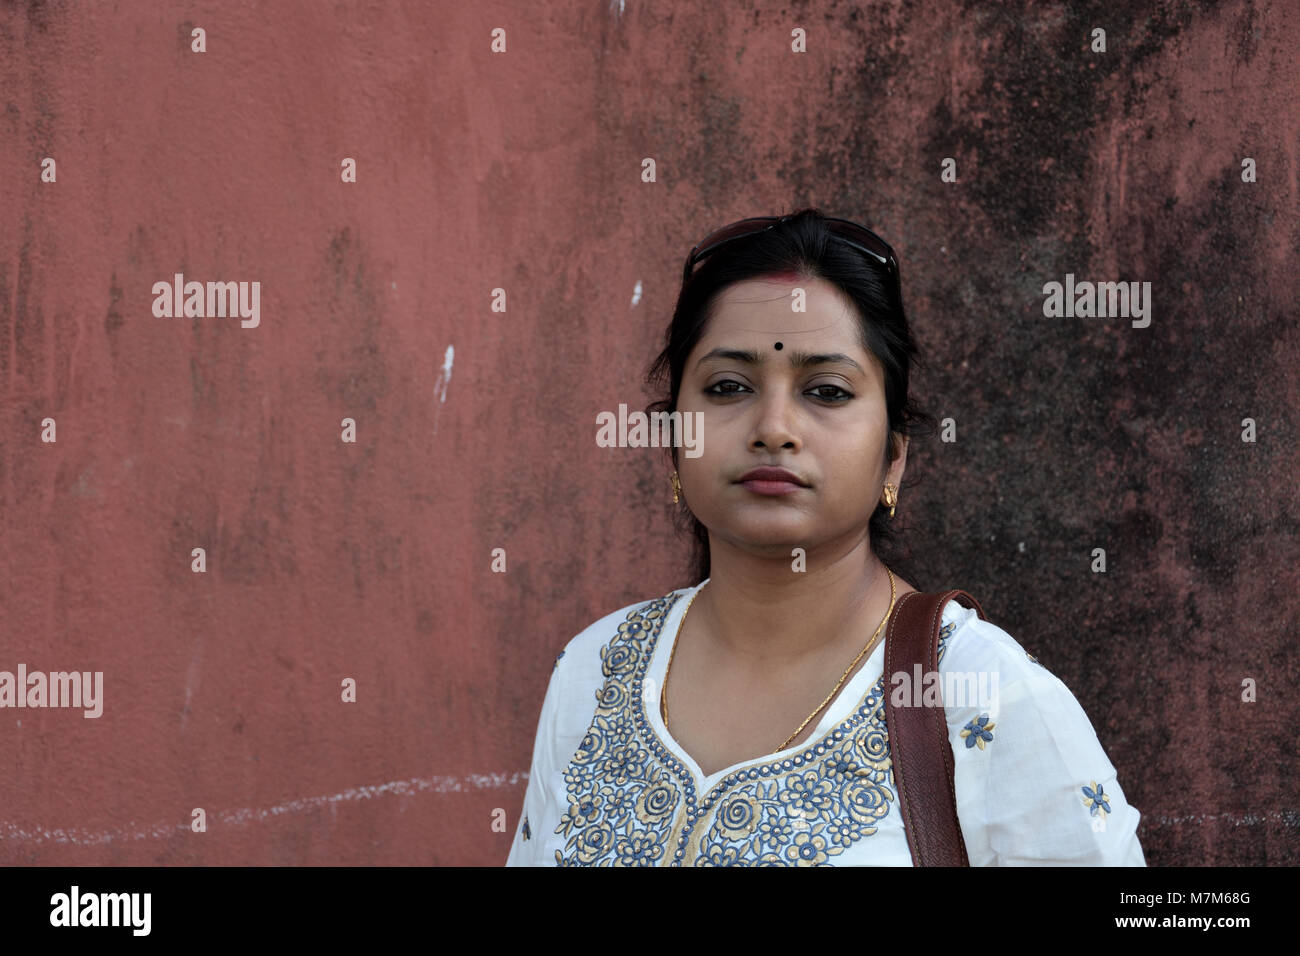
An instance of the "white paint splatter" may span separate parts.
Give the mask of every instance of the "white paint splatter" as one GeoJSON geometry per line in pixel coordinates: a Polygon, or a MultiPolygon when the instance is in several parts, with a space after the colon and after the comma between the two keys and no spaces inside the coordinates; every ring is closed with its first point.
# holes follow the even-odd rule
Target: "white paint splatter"
{"type": "MultiPolygon", "coordinates": [[[[210,824],[235,825],[264,822],[281,816],[326,807],[335,813],[339,804],[395,794],[409,796],[423,792],[442,793],[513,787],[528,781],[528,771],[508,774],[471,774],[465,777],[414,778],[377,785],[352,788],[333,795],[302,798],[268,808],[239,809],[209,815],[210,824]]],[[[121,828],[95,832],[74,828],[47,829],[38,825],[25,828],[8,821],[0,821],[0,840],[29,843],[67,843],[89,845],[147,839],[167,839],[189,831],[190,823],[157,823],[147,827],[121,828]]]]}
{"type": "Polygon", "coordinates": [[[439,401],[445,402],[447,385],[451,379],[454,356],[454,346],[450,345],[446,349],[444,361],[439,375],[434,387],[436,393],[439,393],[439,401]],[[441,386],[441,391],[439,392],[439,386],[441,386]]]}
{"type": "Polygon", "coordinates": [[[631,304],[633,308],[639,304],[642,293],[642,282],[638,279],[635,285],[632,297],[631,304]]]}
{"type": "Polygon", "coordinates": [[[1175,817],[1166,816],[1150,817],[1143,815],[1141,819],[1141,826],[1175,826],[1190,822],[1201,824],[1219,820],[1227,822],[1234,826],[1258,825],[1267,821],[1279,821],[1289,828],[1300,828],[1300,812],[1293,810],[1282,810],[1260,813],[1234,814],[1230,813],[1214,814],[1198,814],[1175,817]]]}
{"type": "Polygon", "coordinates": [[[441,404],[445,403],[447,386],[451,378],[454,358],[454,345],[448,345],[441,370],[434,386],[434,390],[439,399],[439,407],[435,409],[434,433],[436,436],[438,416],[441,404]]]}

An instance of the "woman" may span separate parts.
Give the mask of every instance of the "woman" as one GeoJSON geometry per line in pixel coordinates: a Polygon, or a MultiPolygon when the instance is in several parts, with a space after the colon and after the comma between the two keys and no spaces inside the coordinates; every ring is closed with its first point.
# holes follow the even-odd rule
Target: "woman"
{"type": "MultiPolygon", "coordinates": [[[[885,719],[884,630],[898,597],[916,589],[877,556],[897,506],[910,436],[928,419],[908,402],[908,377],[916,351],[902,305],[897,259],[885,242],[863,227],[808,209],[793,215],[745,220],[714,233],[691,251],[665,349],[651,369],[651,383],[669,376],[669,398],[656,407],[694,417],[701,448],[694,457],[671,451],[673,500],[690,509],[700,583],[611,612],[578,634],[557,657],[540,717],[522,817],[506,865],[912,865],[897,803],[885,719]]],[[[1087,717],[1069,690],[1004,631],[953,600],[942,611],[940,674],[979,675],[993,692],[942,700],[954,757],[957,816],[971,865],[1057,864],[1146,865],[1135,834],[1140,813],[1128,804],[1087,717]]]]}

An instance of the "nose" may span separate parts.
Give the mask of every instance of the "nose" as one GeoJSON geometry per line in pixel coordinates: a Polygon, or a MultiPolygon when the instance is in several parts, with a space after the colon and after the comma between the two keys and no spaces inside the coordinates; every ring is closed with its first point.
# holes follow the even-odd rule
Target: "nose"
{"type": "Polygon", "coordinates": [[[764,448],[768,449],[785,448],[797,451],[801,446],[801,441],[797,438],[795,420],[796,412],[793,401],[778,388],[769,390],[765,396],[756,404],[757,414],[750,443],[751,449],[764,448]]]}

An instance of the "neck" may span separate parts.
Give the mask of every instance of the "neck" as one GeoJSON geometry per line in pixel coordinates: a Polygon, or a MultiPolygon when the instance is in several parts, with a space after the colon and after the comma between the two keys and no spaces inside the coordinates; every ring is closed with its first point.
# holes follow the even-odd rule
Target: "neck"
{"type": "MultiPolygon", "coordinates": [[[[690,613],[701,615],[715,646],[745,668],[757,673],[771,673],[802,659],[848,647],[861,648],[874,632],[890,606],[890,581],[884,565],[876,558],[864,536],[862,542],[828,561],[821,555],[805,573],[791,570],[791,558],[758,558],[710,538],[710,578],[690,613]]],[[[903,592],[903,582],[894,574],[895,598],[903,592]]]]}

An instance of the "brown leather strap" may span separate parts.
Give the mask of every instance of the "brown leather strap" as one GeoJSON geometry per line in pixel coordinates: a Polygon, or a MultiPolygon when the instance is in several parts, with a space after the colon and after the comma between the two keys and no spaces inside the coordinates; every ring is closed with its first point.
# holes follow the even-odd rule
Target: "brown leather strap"
{"type": "Polygon", "coordinates": [[[893,674],[905,673],[909,682],[915,679],[914,665],[920,664],[922,674],[938,671],[938,638],[943,608],[951,598],[976,611],[981,619],[988,619],[977,601],[965,591],[955,589],[935,593],[909,592],[898,599],[887,629],[884,674],[884,689],[886,700],[886,725],[898,802],[914,866],[970,866],[957,815],[954,781],[954,761],[943,707],[893,706],[893,674]]]}

